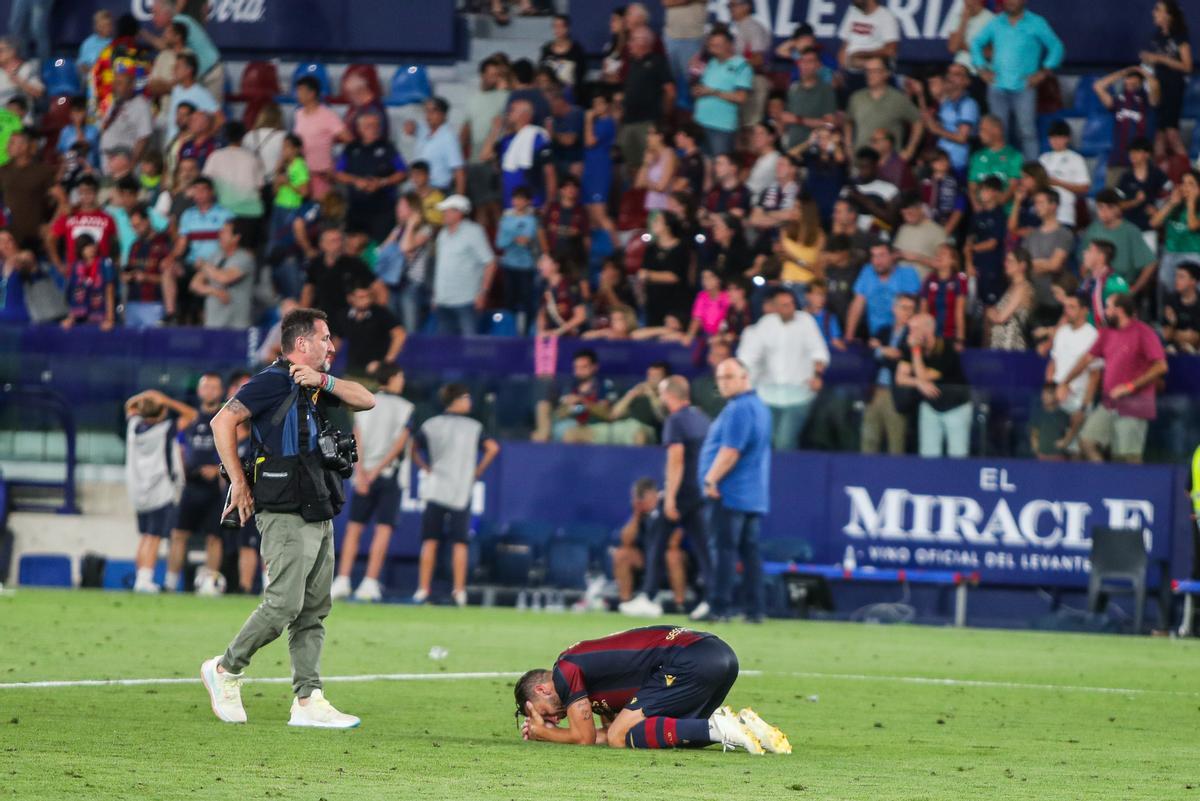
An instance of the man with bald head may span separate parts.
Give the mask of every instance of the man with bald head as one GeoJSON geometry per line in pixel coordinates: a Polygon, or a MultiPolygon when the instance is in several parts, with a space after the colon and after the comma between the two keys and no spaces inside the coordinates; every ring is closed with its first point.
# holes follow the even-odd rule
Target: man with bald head
{"type": "MultiPolygon", "coordinates": [[[[658,397],[669,413],[663,425],[662,438],[667,454],[660,510],[645,546],[645,568],[643,590],[638,596],[620,605],[621,613],[638,616],[659,617],[663,609],[653,599],[659,588],[661,563],[665,559],[676,604],[683,604],[686,588],[686,565],[683,561],[682,536],[686,534],[690,553],[697,564],[706,594],[712,587],[711,564],[704,517],[704,502],[698,477],[699,455],[711,422],[704,412],[691,405],[689,381],[682,376],[674,375],[662,380],[657,387],[658,397]]],[[[711,607],[704,599],[692,611],[693,620],[708,616],[711,607]]]]}
{"type": "Polygon", "coordinates": [[[708,523],[714,559],[713,586],[707,598],[711,608],[708,620],[726,620],[731,616],[732,590],[736,564],[740,560],[744,568],[743,579],[744,614],[747,622],[757,623],[763,620],[763,581],[759,537],[762,517],[769,511],[769,483],[772,427],[770,411],[751,386],[749,371],[740,360],[729,358],[717,366],[716,377],[719,391],[728,402],[709,430],[700,451],[698,470],[703,482],[704,495],[710,502],[708,523]]]}
{"type": "Polygon", "coordinates": [[[505,209],[511,208],[513,192],[523,187],[529,190],[534,208],[541,208],[548,197],[553,198],[557,193],[557,175],[554,164],[550,136],[544,128],[534,123],[534,106],[526,99],[514,99],[510,104],[507,114],[507,135],[498,116],[481,152],[483,160],[499,159],[503,205],[505,209]]]}

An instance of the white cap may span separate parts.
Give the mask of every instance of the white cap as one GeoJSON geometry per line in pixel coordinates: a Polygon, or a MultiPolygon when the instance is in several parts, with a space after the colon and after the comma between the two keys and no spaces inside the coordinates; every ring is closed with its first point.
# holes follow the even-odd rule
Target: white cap
{"type": "Polygon", "coordinates": [[[464,214],[469,214],[472,208],[470,200],[464,196],[459,194],[455,194],[446,198],[438,204],[436,208],[440,211],[453,210],[457,210],[464,214]]]}

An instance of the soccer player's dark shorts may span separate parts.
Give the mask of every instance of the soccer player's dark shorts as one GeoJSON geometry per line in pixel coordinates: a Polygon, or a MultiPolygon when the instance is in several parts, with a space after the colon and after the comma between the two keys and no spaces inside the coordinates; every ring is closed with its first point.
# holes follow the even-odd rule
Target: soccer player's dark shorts
{"type": "Polygon", "coordinates": [[[461,510],[454,510],[433,502],[427,502],[422,518],[421,528],[422,540],[436,540],[458,544],[466,544],[468,540],[470,521],[470,510],[469,506],[461,510]]]}
{"type": "Polygon", "coordinates": [[[173,503],[155,509],[143,512],[137,512],[138,534],[162,537],[168,537],[175,527],[178,511],[177,505],[173,503]]]}
{"type": "Polygon", "coordinates": [[[237,533],[238,547],[252,549],[256,551],[260,550],[261,540],[261,535],[257,528],[256,521],[253,515],[248,522],[239,529],[237,533]]]}
{"type": "Polygon", "coordinates": [[[183,531],[214,536],[220,534],[220,518],[224,507],[225,495],[218,481],[189,480],[185,484],[179,503],[177,527],[183,531]]]}
{"type": "Polygon", "coordinates": [[[401,491],[395,474],[389,477],[380,476],[373,481],[365,495],[361,495],[356,492],[351,495],[349,521],[355,523],[366,524],[374,517],[377,524],[394,526],[401,499],[401,491]]]}
{"type": "Polygon", "coordinates": [[[641,709],[647,717],[656,716],[679,718],[708,718],[722,704],[737,678],[739,670],[738,660],[732,648],[717,637],[709,637],[672,652],[667,663],[658,669],[625,708],[634,710],[641,709]]]}

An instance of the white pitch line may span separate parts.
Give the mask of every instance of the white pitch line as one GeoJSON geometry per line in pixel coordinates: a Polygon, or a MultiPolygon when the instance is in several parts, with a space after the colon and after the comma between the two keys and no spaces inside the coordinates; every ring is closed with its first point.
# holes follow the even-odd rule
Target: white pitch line
{"type": "MultiPolygon", "coordinates": [[[[1200,692],[1177,690],[1101,687],[927,677],[813,672],[742,670],[739,675],[747,677],[770,675],[826,680],[895,683],[936,686],[1071,692],[1125,695],[1158,694],[1191,697],[1200,696],[1200,692]]],[[[0,683],[0,690],[71,688],[78,687],[124,687],[199,684],[200,678],[169,678],[97,679],[40,681],[0,683]]],[[[340,683],[358,683],[378,681],[431,681],[497,679],[509,679],[521,676],[521,672],[464,672],[365,674],[325,677],[325,681],[340,683]]],[[[246,683],[277,684],[290,684],[292,679],[284,677],[245,678],[246,683]]]]}

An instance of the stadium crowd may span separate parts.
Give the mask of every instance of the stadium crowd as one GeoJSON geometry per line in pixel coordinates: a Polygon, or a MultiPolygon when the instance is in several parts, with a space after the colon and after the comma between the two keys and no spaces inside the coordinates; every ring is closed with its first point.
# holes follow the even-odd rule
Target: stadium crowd
{"type": "MultiPolygon", "coordinates": [[[[1049,24],[1020,0],[967,0],[950,36],[946,65],[900,71],[898,21],[879,0],[855,0],[839,27],[837,51],[823,48],[806,24],[778,46],[746,0],[730,0],[728,24],[710,22],[705,0],[666,0],[665,27],[656,31],[641,3],[615,9],[599,71],[592,70],[562,15],[536,63],[498,53],[479,63],[478,86],[452,129],[448,102],[435,95],[394,131],[376,83],[354,74],[344,83],[344,111],[335,111],[316,77],[297,80],[291,114],[267,101],[237,120],[225,100],[225,66],[198,13],[173,0],[154,0],[151,25],[101,12],[77,57],[86,91],[78,97],[51,100],[19,34],[0,43],[0,186],[4,201],[0,319],[26,324],[251,327],[298,306],[322,308],[349,355],[348,373],[367,376],[398,357],[410,332],[473,335],[506,318],[517,335],[670,342],[707,347],[710,365],[739,355],[773,416],[775,447],[795,447],[812,413],[832,354],[856,345],[872,349],[881,365],[862,425],[864,449],[903,452],[908,416],[918,417],[920,453],[966,455],[971,398],[958,356],[963,347],[1037,351],[1052,356],[1038,454],[1060,459],[1082,439],[1123,458],[1139,458],[1167,351],[1191,353],[1200,345],[1200,175],[1189,162],[1179,127],[1184,94],[1193,63],[1186,21],[1176,0],[1158,0],[1141,62],[1095,81],[1096,100],[1114,116],[1103,188],[1091,197],[1094,172],[1073,148],[1073,129],[1058,119],[1039,142],[1038,111],[1056,98],[1063,46],[1049,24]],[[1096,396],[1103,414],[1080,418],[1096,396]],[[1108,355],[1102,381],[1092,358],[1108,355]]],[[[664,416],[654,393],[663,368],[620,398],[605,393],[594,354],[584,352],[568,385],[539,404],[537,439],[630,443],[651,441],[664,416]]]]}

